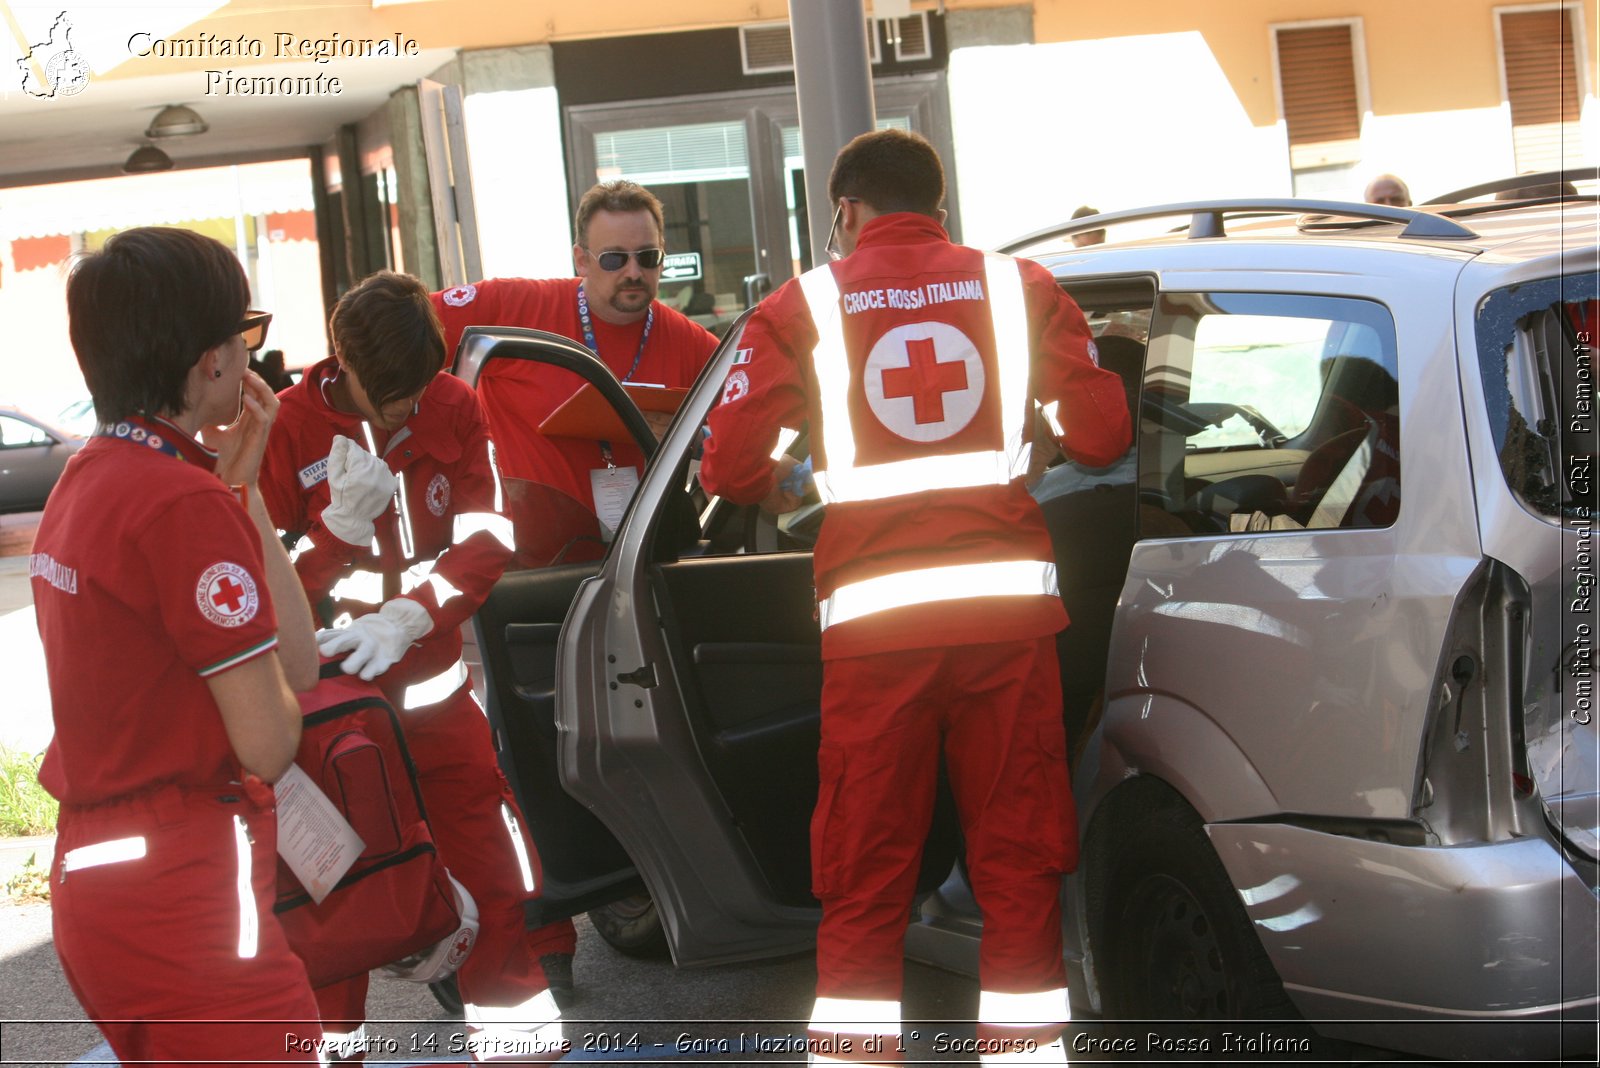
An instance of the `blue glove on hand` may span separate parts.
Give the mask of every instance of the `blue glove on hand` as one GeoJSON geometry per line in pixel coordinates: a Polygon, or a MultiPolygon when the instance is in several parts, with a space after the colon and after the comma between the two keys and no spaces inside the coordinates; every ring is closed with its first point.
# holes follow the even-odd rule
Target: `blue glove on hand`
{"type": "Polygon", "coordinates": [[[779,482],[779,488],[797,497],[803,497],[814,488],[813,469],[812,459],[808,457],[793,468],[788,476],[779,482]]]}

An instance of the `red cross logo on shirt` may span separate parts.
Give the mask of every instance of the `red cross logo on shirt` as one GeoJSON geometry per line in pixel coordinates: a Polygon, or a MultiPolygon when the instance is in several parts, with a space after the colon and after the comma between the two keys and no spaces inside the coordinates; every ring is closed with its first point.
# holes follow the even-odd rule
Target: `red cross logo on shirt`
{"type": "Polygon", "coordinates": [[[255,580],[247,569],[232,562],[220,562],[209,567],[200,575],[195,592],[195,602],[202,616],[211,623],[224,628],[239,627],[254,618],[260,606],[260,598],[255,580]]]}
{"type": "Polygon", "coordinates": [[[883,394],[886,398],[912,397],[915,421],[919,424],[942,422],[945,417],[943,394],[968,388],[966,364],[961,361],[939,362],[933,340],[923,338],[910,340],[905,344],[910,366],[882,370],[883,394]]]}
{"type": "Polygon", "coordinates": [[[214,605],[230,615],[237,612],[245,599],[245,590],[229,576],[224,575],[214,583],[211,598],[214,605]]]}

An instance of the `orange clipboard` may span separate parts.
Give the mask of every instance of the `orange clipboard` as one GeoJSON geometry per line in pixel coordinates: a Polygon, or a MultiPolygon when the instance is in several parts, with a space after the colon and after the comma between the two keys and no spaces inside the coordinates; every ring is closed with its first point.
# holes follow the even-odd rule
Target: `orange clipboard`
{"type": "MultiPolygon", "coordinates": [[[[542,434],[610,441],[632,441],[632,436],[612,406],[591,383],[586,383],[545,419],[538,428],[542,434]]],[[[675,413],[688,391],[684,388],[624,382],[623,388],[641,411],[675,413]]]]}

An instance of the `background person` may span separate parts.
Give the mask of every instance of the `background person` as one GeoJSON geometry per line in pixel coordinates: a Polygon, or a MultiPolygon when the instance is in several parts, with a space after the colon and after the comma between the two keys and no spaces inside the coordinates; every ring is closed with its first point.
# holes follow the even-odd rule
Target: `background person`
{"type": "Polygon", "coordinates": [[[1363,194],[1363,198],[1366,202],[1381,205],[1403,207],[1413,205],[1408,186],[1399,177],[1386,173],[1374,177],[1368,184],[1363,194]]]}
{"type": "Polygon", "coordinates": [[[260,353],[259,358],[253,353],[251,357],[250,369],[260,376],[274,392],[280,392],[294,385],[294,379],[286,369],[284,353],[278,349],[270,349],[260,353]]]}
{"type": "Polygon", "coordinates": [[[983,912],[979,1038],[1032,1039],[1057,1055],[1068,1010],[1060,940],[1059,879],[1076,861],[1076,829],[1067,772],[1060,679],[1053,635],[1068,622],[1057,593],[1051,545],[1038,507],[1023,488],[1033,397],[1046,404],[1067,456],[1097,468],[1114,462],[1132,438],[1122,381],[1096,365],[1085,317],[1041,266],[952,244],[942,226],[943,169],[931,144],[916,134],[884,130],[859,136],[839,153],[828,181],[843,258],[786,284],[761,304],[742,334],[751,359],[734,369],[710,421],[700,477],[708,492],[783,512],[799,502],[777,483],[794,462],[770,460],[780,429],[809,421],[817,487],[828,508],[814,552],[824,668],[818,803],[812,822],[812,890],[822,902],[812,1039],[877,1032],[891,1050],[899,1030],[904,935],[943,752],[963,831],[974,894],[983,912]]]}
{"type": "MultiPolygon", "coordinates": [[[[1102,228],[1072,235],[1072,242],[1075,247],[1085,247],[1104,243],[1106,239],[1106,230],[1102,228]]],[[[1071,218],[1074,220],[1099,214],[1099,209],[1084,204],[1073,211],[1071,218]]]]}
{"type": "Polygon", "coordinates": [[[39,778],[61,803],[56,854],[51,873],[54,944],[73,991],[122,1062],[313,1061],[321,1031],[305,971],[274,917],[277,827],[271,785],[293,760],[302,724],[294,690],[313,686],[317,666],[310,619],[254,483],[278,400],[247,368],[248,349],[260,346],[270,315],[248,310],[248,283],[232,251],[210,238],[177,228],[139,228],[116,235],[74,267],[66,288],[70,335],[102,429],[69,464],[44,510],[30,563],[36,616],[47,665],[55,729],[39,778]],[[196,440],[203,427],[216,452],[196,440]]]}
{"type": "MultiPolygon", "coordinates": [[[[596,185],[585,193],[575,214],[573,257],[577,277],[564,279],[491,279],[432,295],[444,326],[447,352],[454,353],[464,329],[470,325],[527,327],[545,330],[588,345],[621,380],[682,388],[691,385],[718,343],[715,335],[657,299],[664,251],[662,204],[648,189],[623,179],[596,185]]],[[[545,436],[537,428],[584,383],[577,374],[546,365],[503,360],[489,362],[477,384],[496,445],[501,470],[506,479],[527,480],[528,486],[508,486],[508,492],[537,518],[537,525],[518,523],[519,551],[526,562],[542,566],[561,554],[575,538],[591,539],[589,552],[565,559],[594,558],[600,547],[596,516],[612,529],[643,467],[643,454],[630,442],[604,442],[586,438],[545,436]]],[[[663,413],[644,413],[659,436],[671,419],[663,413]]],[[[573,942],[569,935],[562,952],[570,954],[573,942]]]]}
{"type": "MultiPolygon", "coordinates": [[[[364,280],[341,297],[330,318],[335,355],[308,369],[299,385],[281,395],[282,413],[268,446],[261,488],[278,529],[303,535],[294,560],[305,595],[328,624],[346,624],[318,635],[324,655],[342,655],[344,671],[377,681],[399,712],[440,857],[474,897],[481,917],[478,941],[457,975],[471,1042],[480,1051],[502,1037],[548,1047],[560,1037],[559,1014],[524,921],[524,902],[536,895],[538,861],[515,798],[499,769],[485,716],[473,696],[461,652],[460,626],[480,607],[512,554],[510,522],[496,510],[497,487],[486,424],[471,387],[440,372],[446,349],[425,288],[412,277],[385,271],[364,280]]],[[[328,1020],[337,1020],[347,1049],[360,1049],[367,976],[318,991],[328,1020]]]]}

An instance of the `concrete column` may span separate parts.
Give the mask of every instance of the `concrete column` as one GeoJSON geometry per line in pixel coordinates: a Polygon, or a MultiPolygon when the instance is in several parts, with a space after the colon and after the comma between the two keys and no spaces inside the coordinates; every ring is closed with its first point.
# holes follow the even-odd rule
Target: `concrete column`
{"type": "Polygon", "coordinates": [[[865,16],[861,0],[791,0],[790,15],[800,127],[813,264],[827,261],[825,248],[834,211],[827,192],[827,178],[839,149],[854,137],[875,129],[875,112],[865,16]]]}

